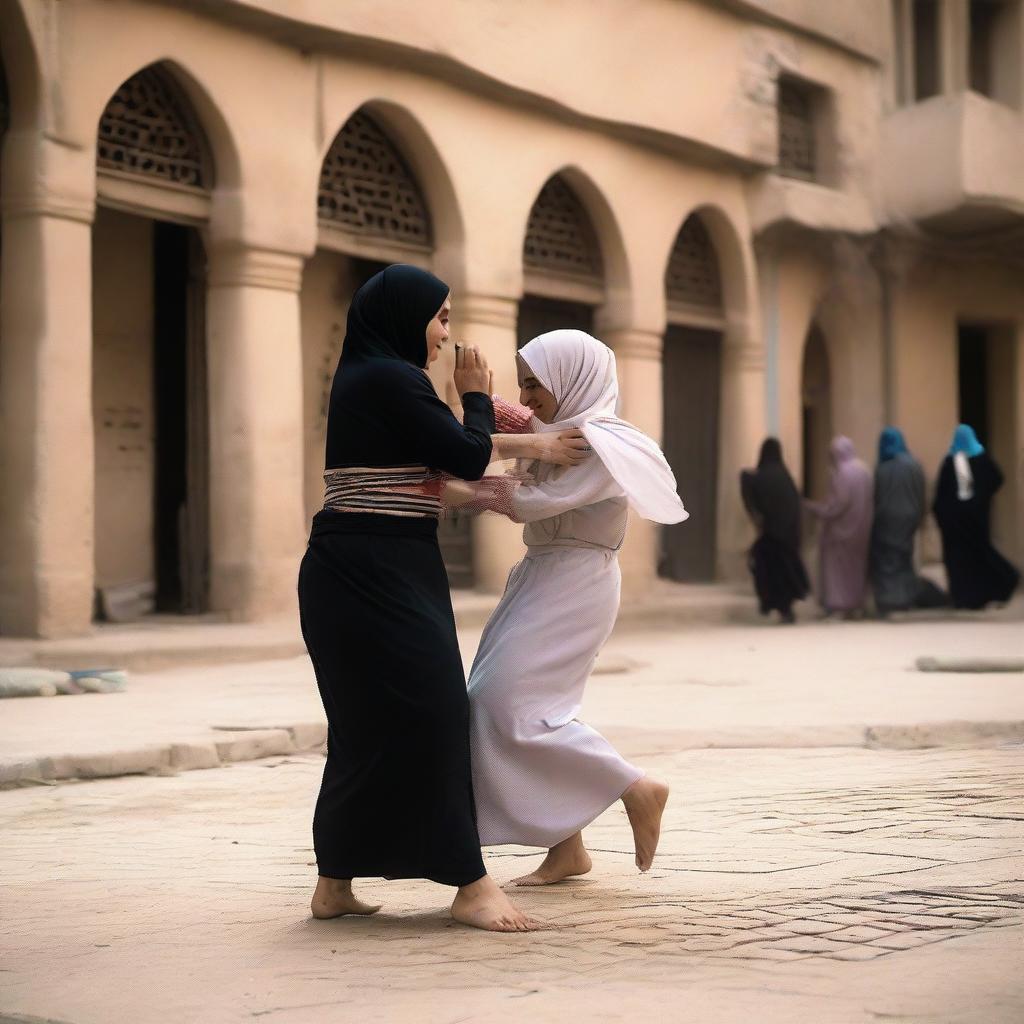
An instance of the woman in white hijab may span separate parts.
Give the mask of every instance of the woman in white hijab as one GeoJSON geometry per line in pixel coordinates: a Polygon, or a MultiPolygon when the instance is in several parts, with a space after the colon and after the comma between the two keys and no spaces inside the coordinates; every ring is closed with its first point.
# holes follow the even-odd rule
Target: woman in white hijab
{"type": "MultiPolygon", "coordinates": [[[[585,684],[616,619],[621,586],[617,554],[624,538],[628,506],[655,522],[674,523],[687,518],[669,466],[654,440],[615,415],[618,393],[614,355],[608,347],[582,331],[562,330],[541,335],[525,346],[517,356],[523,408],[518,430],[540,432],[582,431],[595,454],[576,468],[520,462],[513,476],[490,477],[472,485],[475,508],[500,512],[525,525],[526,556],[511,572],[505,594],[486,626],[469,679],[472,768],[481,845],[514,844],[547,847],[549,852],[537,870],[513,881],[520,886],[548,884],[590,871],[591,864],[580,831],[619,798],[623,801],[634,833],[636,865],[648,871],[655,855],[668,788],[624,760],[600,734],[577,719],[585,684]]],[[[515,430],[515,407],[501,403],[499,419],[515,430]]]]}

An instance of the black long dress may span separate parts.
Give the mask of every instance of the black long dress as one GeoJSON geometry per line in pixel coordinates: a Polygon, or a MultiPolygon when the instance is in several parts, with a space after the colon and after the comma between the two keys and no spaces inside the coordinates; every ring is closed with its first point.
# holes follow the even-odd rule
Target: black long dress
{"type": "Polygon", "coordinates": [[[756,470],[746,470],[741,473],[741,493],[748,512],[759,529],[760,535],[748,553],[748,566],[752,574],[762,615],[776,609],[785,617],[790,617],[794,601],[805,599],[809,591],[809,581],[800,554],[800,495],[783,461],[780,442],[774,438],[769,438],[763,443],[756,470]]]}
{"type": "MultiPolygon", "coordinates": [[[[328,877],[420,877],[455,886],[469,884],[485,875],[477,834],[470,765],[467,695],[446,574],[437,543],[437,519],[327,510],[316,514],[299,578],[300,618],[329,724],[327,760],[312,827],[319,874],[328,877]]],[[[429,466],[468,480],[480,478],[489,461],[494,420],[490,397],[474,393],[463,396],[464,424],[459,423],[417,366],[426,363],[425,327],[447,296],[447,286],[414,268],[391,267],[369,281],[353,300],[342,361],[333,384],[328,418],[327,467],[429,466]]]]}
{"type": "Polygon", "coordinates": [[[992,546],[990,527],[992,498],[1002,485],[1004,477],[997,465],[985,451],[968,460],[973,480],[973,497],[960,500],[952,455],[947,455],[941,466],[933,508],[942,536],[943,557],[954,607],[965,609],[981,609],[991,602],[1007,602],[1019,582],[1019,571],[992,546]]]}

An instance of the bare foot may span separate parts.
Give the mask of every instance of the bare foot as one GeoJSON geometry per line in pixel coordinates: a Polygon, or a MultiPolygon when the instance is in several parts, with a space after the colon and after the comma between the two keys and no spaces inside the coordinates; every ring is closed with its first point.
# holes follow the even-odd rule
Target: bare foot
{"type": "Polygon", "coordinates": [[[320,876],[311,903],[311,911],[314,918],[321,919],[328,919],[350,914],[365,916],[372,915],[381,909],[380,905],[369,905],[357,899],[353,893],[351,880],[334,879],[320,876]]]}
{"type": "Polygon", "coordinates": [[[505,932],[524,932],[537,930],[539,925],[516,908],[490,875],[484,875],[481,879],[459,889],[451,908],[451,916],[460,923],[485,930],[505,932]]]}
{"type": "Polygon", "coordinates": [[[566,878],[587,874],[592,868],[592,861],[583,844],[582,834],[578,832],[550,849],[541,865],[532,873],[513,879],[511,884],[518,886],[537,886],[553,884],[566,878]]]}
{"type": "Polygon", "coordinates": [[[645,776],[635,782],[624,792],[622,799],[633,831],[635,850],[635,863],[641,872],[646,872],[652,865],[659,841],[662,815],[670,792],[668,786],[645,776]]]}

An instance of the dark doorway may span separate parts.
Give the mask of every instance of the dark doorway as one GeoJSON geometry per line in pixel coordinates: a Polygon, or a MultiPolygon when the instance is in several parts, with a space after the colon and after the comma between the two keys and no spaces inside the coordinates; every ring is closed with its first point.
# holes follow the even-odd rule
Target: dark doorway
{"type": "Polygon", "coordinates": [[[154,544],[157,611],[197,614],[207,610],[209,565],[208,486],[208,422],[205,343],[205,258],[197,232],[172,223],[153,223],[153,363],[155,447],[154,510],[154,544]]]}
{"type": "Polygon", "coordinates": [[[716,535],[719,433],[719,403],[721,360],[721,334],[717,331],[670,325],[666,333],[663,360],[663,439],[665,455],[676,477],[679,491],[690,514],[687,523],[662,527],[662,540],[658,574],[668,579],[688,582],[709,581],[715,579],[717,539],[716,535]]]}
{"type": "Polygon", "coordinates": [[[988,385],[989,377],[989,332],[986,327],[973,325],[960,325],[958,329],[958,358],[959,384],[958,405],[959,421],[972,427],[981,443],[987,445],[991,439],[991,428],[988,385]]]}
{"type": "Polygon", "coordinates": [[[519,303],[517,326],[517,347],[521,348],[533,338],[549,331],[560,329],[574,329],[593,334],[594,326],[594,307],[587,304],[526,294],[519,303]]]}
{"type": "Polygon", "coordinates": [[[804,496],[817,499],[823,498],[827,491],[830,469],[829,454],[832,436],[831,379],[827,345],[820,329],[815,324],[810,330],[806,340],[802,364],[801,383],[802,476],[804,496]]]}

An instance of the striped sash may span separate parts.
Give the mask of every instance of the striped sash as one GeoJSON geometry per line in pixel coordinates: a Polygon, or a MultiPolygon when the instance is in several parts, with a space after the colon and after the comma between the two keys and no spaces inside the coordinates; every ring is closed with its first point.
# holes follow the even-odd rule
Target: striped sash
{"type": "Polygon", "coordinates": [[[326,490],[324,509],[343,512],[372,513],[395,516],[422,517],[439,517],[442,507],[441,500],[442,474],[421,466],[403,466],[399,467],[346,467],[327,470],[324,475],[326,490]]]}

